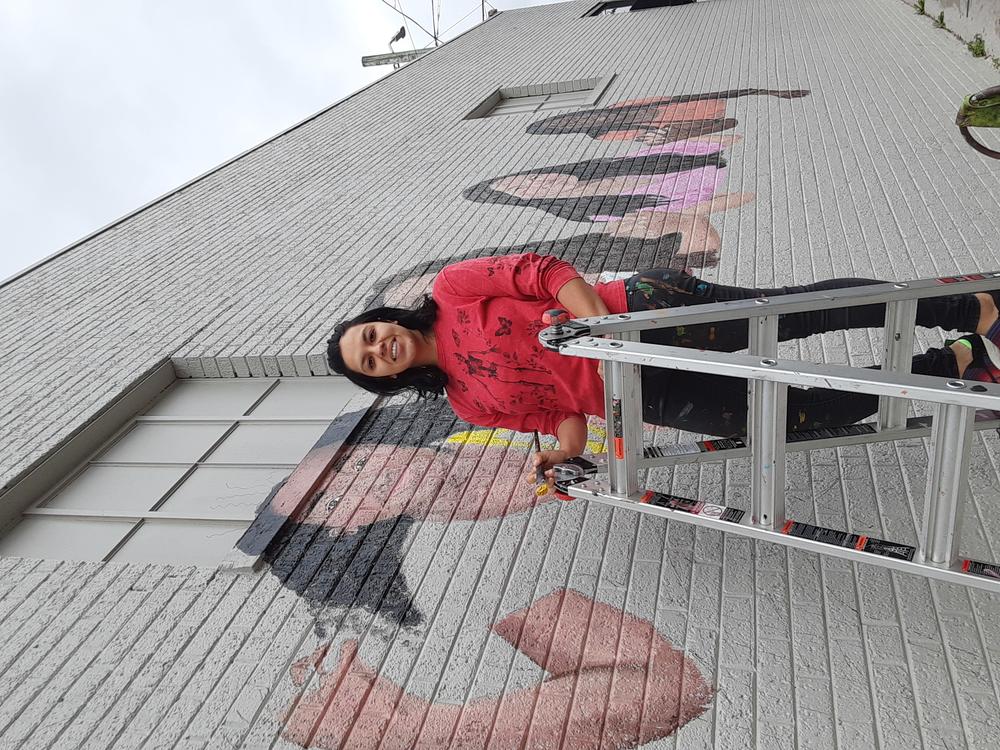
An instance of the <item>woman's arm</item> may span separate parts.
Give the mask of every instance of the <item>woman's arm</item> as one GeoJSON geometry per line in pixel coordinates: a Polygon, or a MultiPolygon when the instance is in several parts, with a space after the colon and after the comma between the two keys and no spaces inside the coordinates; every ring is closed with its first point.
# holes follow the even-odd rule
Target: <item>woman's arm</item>
{"type": "Polygon", "coordinates": [[[575,278],[562,285],[557,294],[558,303],[575,318],[607,315],[609,311],[603,300],[597,293],[594,287],[581,278],[575,278]]]}
{"type": "Polygon", "coordinates": [[[531,252],[504,256],[490,256],[462,261],[448,265],[439,273],[434,283],[435,294],[461,298],[491,298],[504,297],[521,301],[552,300],[566,283],[580,276],[570,263],[553,256],[542,256],[531,252]]]}

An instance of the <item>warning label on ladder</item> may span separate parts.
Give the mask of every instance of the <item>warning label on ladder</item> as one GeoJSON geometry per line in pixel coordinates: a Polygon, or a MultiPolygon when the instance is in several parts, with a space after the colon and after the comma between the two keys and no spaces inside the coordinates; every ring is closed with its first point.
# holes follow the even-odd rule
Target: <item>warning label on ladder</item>
{"type": "Polygon", "coordinates": [[[1000,578],[1000,565],[967,559],[962,561],[962,571],[970,574],[993,578],[1000,578]]]}
{"type": "Polygon", "coordinates": [[[783,534],[811,540],[830,545],[858,550],[885,557],[911,561],[917,549],[911,546],[842,531],[789,520],[781,530],[783,534]]]}
{"type": "Polygon", "coordinates": [[[668,509],[720,520],[733,523],[740,523],[746,511],[730,507],[713,504],[652,491],[648,491],[641,497],[641,502],[668,509]]]}
{"type": "Polygon", "coordinates": [[[937,279],[937,282],[946,284],[967,281],[975,281],[987,278],[984,274],[970,274],[965,275],[946,277],[941,277],[937,279]]]}

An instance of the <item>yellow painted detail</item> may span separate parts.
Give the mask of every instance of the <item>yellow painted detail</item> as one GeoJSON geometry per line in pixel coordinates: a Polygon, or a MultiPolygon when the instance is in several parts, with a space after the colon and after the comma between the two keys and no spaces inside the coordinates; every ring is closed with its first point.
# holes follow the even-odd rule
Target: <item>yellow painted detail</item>
{"type": "MultiPolygon", "coordinates": [[[[456,432],[448,436],[445,442],[449,444],[460,444],[479,445],[491,447],[533,448],[533,441],[509,430],[485,429],[475,429],[456,432]]],[[[607,435],[606,429],[602,426],[588,424],[588,438],[586,446],[586,451],[591,454],[604,452],[607,435]]]]}

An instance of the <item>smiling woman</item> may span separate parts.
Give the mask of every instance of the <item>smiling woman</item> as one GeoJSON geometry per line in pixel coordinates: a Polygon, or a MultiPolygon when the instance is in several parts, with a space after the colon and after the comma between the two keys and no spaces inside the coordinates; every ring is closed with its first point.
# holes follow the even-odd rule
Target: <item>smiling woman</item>
{"type": "MultiPolygon", "coordinates": [[[[560,449],[536,452],[535,465],[547,468],[583,451],[586,441],[588,415],[605,416],[603,378],[594,360],[563,356],[542,347],[537,340],[545,310],[559,306],[576,318],[849,287],[879,282],[868,279],[834,279],[807,285],[771,289],[732,287],[710,283],[674,269],[646,269],[625,280],[590,286],[567,261],[525,252],[517,255],[471,259],[443,267],[433,284],[433,293],[415,309],[377,307],[337,326],[327,345],[330,367],[362,387],[384,395],[412,389],[423,395],[445,393],[456,415],[474,425],[556,435],[560,449]]],[[[746,432],[746,382],[738,378],[642,368],[643,421],[697,433],[730,437],[746,432]]],[[[877,398],[849,392],[789,388],[788,431],[820,429],[851,424],[877,411],[877,398]]],[[[917,325],[986,333],[997,319],[997,307],[991,293],[928,299],[918,303],[917,325]]],[[[865,306],[784,315],[779,324],[779,340],[785,341],[831,331],[884,325],[884,305],[865,306]]],[[[721,351],[736,351],[747,348],[747,327],[736,320],[718,323],[643,331],[643,342],[721,351]]],[[[984,343],[974,334],[962,342],[912,358],[912,373],[959,378],[973,359],[983,373],[984,343]]],[[[972,373],[964,372],[967,379],[989,379],[972,373]]],[[[992,364],[1000,368],[1000,351],[992,364]]]]}
{"type": "Polygon", "coordinates": [[[437,315],[437,304],[427,295],[416,309],[381,307],[369,310],[337,325],[327,344],[327,355],[332,368],[366,390],[383,395],[390,395],[407,390],[412,390],[422,397],[441,395],[448,380],[439,367],[433,325],[437,315]]]}
{"type": "Polygon", "coordinates": [[[427,334],[401,326],[394,321],[374,321],[369,323],[352,327],[345,331],[341,341],[341,348],[348,352],[351,368],[362,374],[377,378],[394,377],[410,368],[437,364],[437,354],[433,334],[427,334]]]}

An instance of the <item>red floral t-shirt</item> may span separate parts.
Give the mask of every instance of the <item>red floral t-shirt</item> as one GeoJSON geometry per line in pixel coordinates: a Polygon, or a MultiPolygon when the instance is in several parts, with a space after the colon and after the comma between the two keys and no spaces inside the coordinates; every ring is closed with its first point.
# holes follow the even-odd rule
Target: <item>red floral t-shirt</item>
{"type": "MultiPolygon", "coordinates": [[[[432,295],[439,308],[434,326],[439,366],[448,376],[446,392],[455,413],[464,420],[483,427],[501,427],[523,432],[535,430],[554,436],[560,423],[571,416],[604,415],[603,382],[597,373],[597,360],[564,356],[542,347],[537,335],[545,326],[541,319],[546,310],[558,307],[557,293],[564,284],[580,276],[570,264],[554,257],[525,254],[470,259],[445,267],[435,279],[432,295]]],[[[627,305],[623,281],[595,285],[596,290],[612,313],[626,312],[627,305]]]]}

